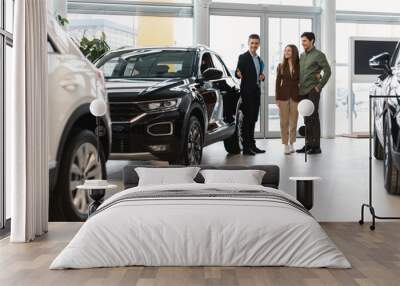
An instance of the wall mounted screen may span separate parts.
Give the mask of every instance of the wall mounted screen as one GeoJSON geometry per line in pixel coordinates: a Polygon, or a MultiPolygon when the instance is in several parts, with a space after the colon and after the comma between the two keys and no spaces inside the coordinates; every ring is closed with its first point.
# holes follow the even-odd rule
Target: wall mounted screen
{"type": "Polygon", "coordinates": [[[370,69],[369,65],[369,61],[372,57],[380,54],[384,52],[388,52],[391,54],[393,53],[397,45],[397,41],[386,41],[364,40],[354,40],[354,75],[375,75],[380,72],[370,69]]]}

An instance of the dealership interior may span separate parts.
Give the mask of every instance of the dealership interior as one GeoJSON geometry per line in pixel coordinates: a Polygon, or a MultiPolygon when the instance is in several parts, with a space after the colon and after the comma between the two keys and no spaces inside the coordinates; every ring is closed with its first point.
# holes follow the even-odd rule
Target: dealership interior
{"type": "MultiPolygon", "coordinates": [[[[40,0],[0,0],[0,219],[0,285],[359,285],[398,285],[400,264],[400,140],[400,1],[390,0],[40,0]],[[180,248],[174,245],[179,260],[162,260],[169,247],[155,247],[161,254],[152,260],[150,243],[167,239],[168,232],[159,225],[168,224],[169,212],[158,221],[132,209],[131,225],[117,225],[116,232],[134,225],[142,240],[149,234],[150,244],[142,243],[144,260],[132,259],[136,251],[125,250],[130,254],[111,257],[111,251],[124,252],[123,236],[105,234],[110,224],[100,225],[107,212],[112,215],[129,187],[141,186],[141,173],[130,174],[135,166],[173,170],[175,165],[199,165],[205,182],[204,167],[241,170],[267,165],[266,177],[272,166],[278,166],[278,188],[298,203],[322,227],[325,237],[316,239],[333,241],[351,264],[351,268],[328,262],[319,269],[320,254],[312,257],[309,265],[295,263],[296,249],[285,249],[293,257],[287,262],[258,262],[262,254],[254,253],[250,260],[199,260],[183,259],[199,249],[194,238],[183,243],[187,253],[179,254],[180,248]],[[282,110],[276,98],[281,65],[288,45],[296,45],[300,54],[300,83],[303,59],[311,51],[304,48],[304,32],[314,32],[316,49],[322,51],[331,69],[330,79],[322,89],[319,106],[321,154],[289,152],[282,145],[282,110]],[[259,110],[254,132],[256,146],[266,153],[245,155],[244,127],[247,113],[241,110],[243,89],[238,76],[238,57],[249,50],[250,34],[259,34],[259,57],[265,80],[257,80],[260,95],[259,110]],[[100,235],[108,247],[99,245],[76,258],[73,249],[96,243],[100,235]],[[85,269],[74,272],[53,269],[107,267],[118,266],[118,268],[85,269]],[[107,248],[98,260],[106,264],[88,262],[103,248],[107,248]],[[101,187],[90,187],[89,183],[107,183],[101,187]],[[158,225],[160,229],[152,231],[147,223],[158,225]],[[111,243],[109,238],[120,241],[119,245],[111,243]]],[[[304,135],[301,130],[307,116],[299,107],[296,127],[295,150],[307,145],[307,123],[304,135]]],[[[288,236],[295,236],[294,220],[286,226],[288,236]]],[[[225,241],[228,248],[237,243],[233,239],[225,241]]],[[[189,235],[189,227],[177,236],[189,235]]],[[[213,235],[208,243],[219,244],[213,235]]],[[[130,206],[128,198],[120,207],[130,206]]],[[[158,180],[156,171],[149,180],[158,180]]],[[[319,69],[317,78],[327,73],[319,69]]],[[[160,184],[169,184],[167,176],[160,184]]],[[[299,242],[307,234],[297,235],[299,242]]],[[[242,256],[249,254],[250,250],[243,250],[242,256]]],[[[182,215],[178,209],[173,217],[182,215]]]]}

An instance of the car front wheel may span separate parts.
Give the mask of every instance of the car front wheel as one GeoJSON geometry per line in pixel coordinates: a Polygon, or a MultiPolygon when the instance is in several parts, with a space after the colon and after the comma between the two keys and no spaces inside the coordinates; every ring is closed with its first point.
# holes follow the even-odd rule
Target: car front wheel
{"type": "Polygon", "coordinates": [[[187,165],[199,165],[201,164],[203,148],[203,130],[199,121],[196,116],[191,116],[189,122],[187,130],[186,130],[183,144],[183,148],[182,152],[181,157],[170,160],[169,163],[175,165],[175,164],[182,165],[180,164],[187,165]]]}
{"type": "Polygon", "coordinates": [[[56,214],[56,220],[75,221],[84,221],[88,215],[88,208],[90,201],[87,191],[77,189],[77,186],[83,184],[85,180],[92,179],[106,179],[105,158],[103,151],[97,149],[96,136],[91,130],[83,130],[78,132],[75,136],[68,141],[61,160],[59,174],[55,189],[52,194],[53,198],[51,202],[51,211],[56,214]]]}

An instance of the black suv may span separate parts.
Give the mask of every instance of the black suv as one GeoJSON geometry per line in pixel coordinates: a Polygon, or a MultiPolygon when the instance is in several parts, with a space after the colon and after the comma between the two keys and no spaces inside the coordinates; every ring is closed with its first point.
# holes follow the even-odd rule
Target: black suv
{"type": "Polygon", "coordinates": [[[241,150],[241,123],[243,118],[240,106],[239,84],[232,76],[221,59],[217,54],[203,46],[187,48],[145,48],[139,49],[127,48],[110,52],[103,56],[96,65],[103,70],[106,80],[112,124],[113,138],[111,156],[125,158],[149,153],[162,160],[177,164],[196,165],[201,163],[203,147],[212,143],[223,140],[227,153],[239,154],[241,150]]]}
{"type": "Polygon", "coordinates": [[[382,71],[382,75],[380,75],[375,83],[371,92],[372,95],[386,95],[399,96],[398,98],[380,98],[374,99],[373,109],[374,117],[374,157],[380,160],[384,160],[384,182],[386,190],[390,193],[400,195],[400,104],[400,41],[393,54],[383,53],[370,59],[370,68],[382,71]]]}

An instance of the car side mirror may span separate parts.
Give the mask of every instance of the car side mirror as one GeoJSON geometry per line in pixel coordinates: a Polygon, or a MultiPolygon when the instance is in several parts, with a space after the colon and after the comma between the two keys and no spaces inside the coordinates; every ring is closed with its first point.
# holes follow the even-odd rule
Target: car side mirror
{"type": "Polygon", "coordinates": [[[202,74],[203,79],[207,81],[216,80],[221,79],[223,75],[223,72],[221,70],[214,68],[207,68],[202,74]]]}
{"type": "Polygon", "coordinates": [[[371,69],[379,71],[384,71],[389,73],[391,72],[389,62],[390,64],[391,57],[390,53],[386,52],[385,52],[373,57],[369,60],[369,65],[371,69]]]}

